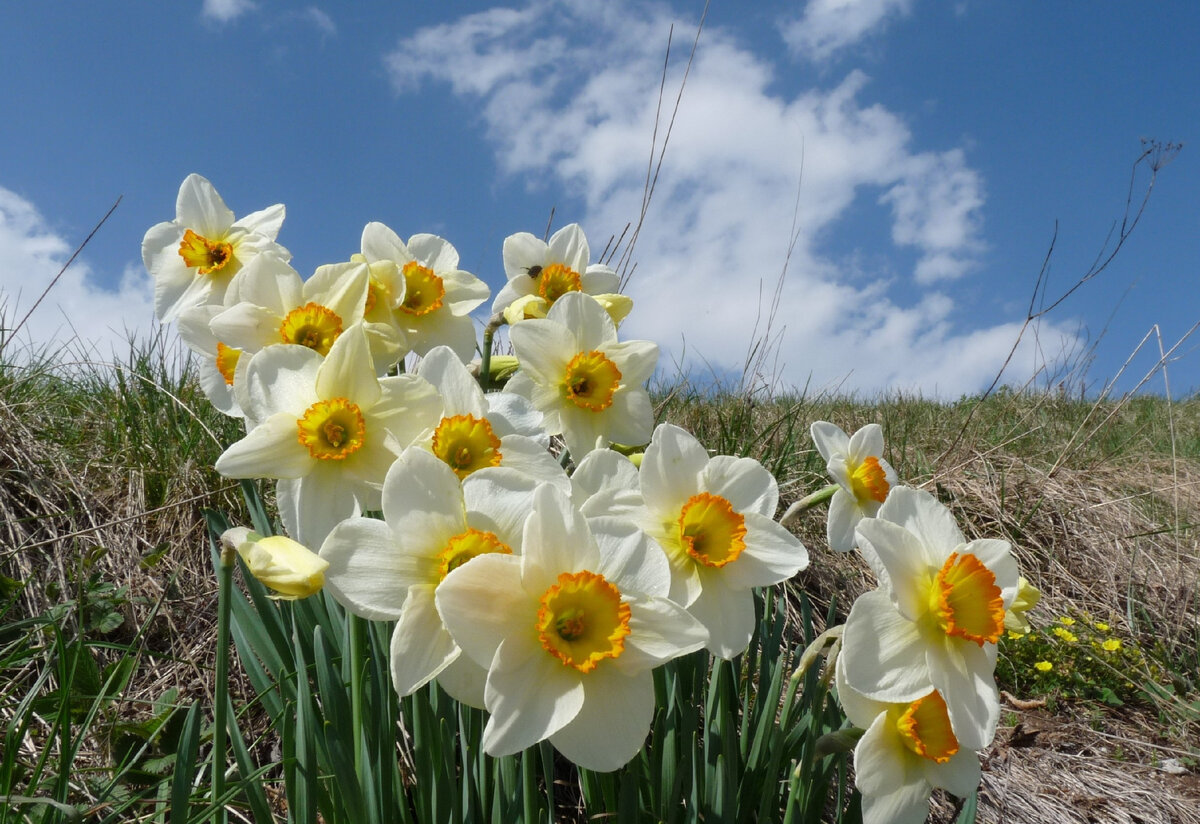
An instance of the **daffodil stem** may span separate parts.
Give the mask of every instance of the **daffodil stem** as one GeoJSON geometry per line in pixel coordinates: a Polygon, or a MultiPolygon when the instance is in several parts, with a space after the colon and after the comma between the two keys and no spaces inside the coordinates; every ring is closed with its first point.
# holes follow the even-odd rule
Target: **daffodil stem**
{"type": "MultiPolygon", "coordinates": [[[[230,647],[230,625],[232,594],[232,580],[237,550],[230,546],[222,545],[217,572],[218,578],[218,624],[215,671],[213,748],[212,761],[212,796],[214,801],[224,796],[225,786],[227,723],[230,647]]],[[[214,821],[220,824],[228,819],[222,806],[215,814],[214,821]]]]}
{"type": "Polygon", "coordinates": [[[797,520],[802,513],[817,505],[828,502],[841,487],[837,484],[831,484],[817,491],[810,494],[792,504],[780,519],[781,526],[789,526],[797,520]]]}
{"type": "Polygon", "coordinates": [[[503,315],[497,313],[490,318],[484,330],[481,354],[479,381],[482,391],[487,392],[490,386],[490,366],[495,332],[504,322],[503,315]]]}
{"type": "Polygon", "coordinates": [[[347,614],[349,629],[350,682],[355,774],[361,783],[363,778],[363,693],[362,676],[365,663],[364,658],[364,641],[365,619],[353,614],[347,614]]]}

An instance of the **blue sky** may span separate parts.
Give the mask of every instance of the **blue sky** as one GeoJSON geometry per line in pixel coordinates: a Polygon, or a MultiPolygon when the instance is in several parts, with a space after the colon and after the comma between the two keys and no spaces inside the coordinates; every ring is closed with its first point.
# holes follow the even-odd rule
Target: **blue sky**
{"type": "MultiPolygon", "coordinates": [[[[636,252],[635,307],[621,334],[659,341],[666,369],[738,371],[795,238],[772,329],[776,345],[766,373],[788,384],[866,392],[905,389],[951,398],[986,387],[1012,347],[1057,225],[1046,295],[1055,298],[1087,271],[1122,215],[1142,137],[1185,144],[1161,171],[1141,222],[1111,266],[1028,330],[1006,377],[1018,384],[1043,365],[1042,382],[1065,374],[1095,393],[1133,356],[1117,386],[1131,389],[1158,361],[1158,336],[1134,353],[1154,327],[1167,349],[1200,320],[1200,59],[1200,3],[1039,3],[1010,0],[821,0],[745,3],[713,0],[636,252]]],[[[356,252],[364,223],[379,219],[402,235],[434,231],[457,245],[464,267],[500,288],[502,239],[517,230],[541,234],[553,206],[556,225],[581,222],[596,253],[639,212],[668,31],[675,25],[665,102],[669,116],[704,2],[544,0],[511,3],[287,3],[270,0],[198,0],[169,3],[3,4],[0,23],[8,34],[0,59],[0,293],[11,326],[120,194],[120,207],[28,323],[36,342],[77,334],[100,352],[153,324],[139,241],[149,226],[174,217],[175,191],[190,171],[209,177],[238,216],[280,201],[289,209],[280,237],[302,275],[356,252]]],[[[1167,371],[1175,395],[1200,387],[1199,332],[1177,347],[1167,371]]],[[[1135,208],[1150,178],[1143,163],[1132,186],[1135,208]]],[[[1164,377],[1156,371],[1145,388],[1162,391],[1164,377]]]]}

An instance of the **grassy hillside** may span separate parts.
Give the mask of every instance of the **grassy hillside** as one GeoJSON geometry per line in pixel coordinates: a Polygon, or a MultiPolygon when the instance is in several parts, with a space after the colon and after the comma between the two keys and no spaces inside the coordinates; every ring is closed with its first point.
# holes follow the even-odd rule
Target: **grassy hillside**
{"type": "MultiPolygon", "coordinates": [[[[906,484],[927,488],[953,509],[970,537],[998,537],[1012,542],[1025,575],[1043,592],[1029,637],[1002,640],[998,670],[1006,702],[1001,732],[986,758],[979,821],[1200,821],[1200,397],[1172,401],[1150,396],[1095,402],[1053,395],[1009,393],[942,403],[898,395],[874,399],[701,392],[680,383],[660,390],[659,418],[684,425],[714,452],[755,456],[777,476],[786,505],[828,482],[807,432],[812,420],[829,420],[849,431],[873,421],[884,429],[888,458],[906,484]]],[[[234,522],[249,523],[236,485],[216,475],[211,464],[243,429],[209,407],[186,360],[154,339],[139,343],[123,364],[90,363],[65,355],[5,354],[0,372],[0,723],[6,730],[0,777],[0,795],[37,773],[53,784],[72,760],[82,766],[69,791],[82,801],[98,796],[113,761],[134,754],[147,774],[170,766],[160,724],[173,706],[211,690],[216,588],[201,509],[223,510],[234,522]],[[108,699],[82,703],[91,734],[69,743],[47,740],[45,723],[16,723],[75,700],[54,692],[65,662],[94,682],[91,695],[107,683],[108,699]]],[[[798,526],[813,562],[791,585],[843,616],[854,595],[874,585],[865,563],[825,549],[823,508],[807,513],[798,526]]]]}

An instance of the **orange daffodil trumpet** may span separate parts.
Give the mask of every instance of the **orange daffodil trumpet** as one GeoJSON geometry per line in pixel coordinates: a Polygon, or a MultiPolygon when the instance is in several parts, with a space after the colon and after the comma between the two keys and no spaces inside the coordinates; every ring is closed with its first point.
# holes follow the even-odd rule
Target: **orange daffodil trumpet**
{"type": "Polygon", "coordinates": [[[833,423],[819,421],[812,423],[810,431],[815,445],[827,465],[827,470],[839,487],[830,501],[827,525],[827,537],[830,549],[846,553],[855,547],[855,527],[862,518],[875,516],[886,499],[889,492],[898,483],[895,471],[882,456],[884,445],[882,430],[878,424],[868,424],[849,436],[833,423]]]}
{"type": "Polygon", "coordinates": [[[405,339],[410,350],[422,356],[438,345],[449,346],[462,362],[470,359],[476,348],[476,331],[469,315],[491,295],[488,286],[476,276],[459,268],[459,255],[453,246],[443,238],[429,234],[413,234],[406,245],[393,230],[381,223],[371,222],[364,229],[361,241],[362,253],[353,258],[368,263],[370,272],[370,291],[367,303],[367,319],[396,329],[405,339]]]}
{"type": "Polygon", "coordinates": [[[389,467],[402,451],[425,433],[437,419],[441,401],[430,383],[412,374],[378,379],[370,356],[366,334],[360,323],[344,332],[333,343],[326,358],[311,348],[293,344],[267,347],[253,356],[237,388],[241,405],[253,427],[244,438],[230,446],[217,460],[216,469],[224,476],[238,478],[277,478],[277,506],[287,533],[308,546],[319,546],[336,524],[359,513],[380,508],[382,483],[389,467]]]}
{"type": "Polygon", "coordinates": [[[369,619],[398,621],[392,636],[390,660],[393,684],[399,695],[409,695],[434,677],[454,699],[483,708],[486,668],[462,656],[435,607],[434,595],[449,573],[478,556],[493,553],[507,555],[520,554],[523,522],[530,511],[536,480],[512,469],[490,468],[473,473],[460,483],[452,469],[429,452],[412,446],[392,466],[383,485],[383,521],[367,518],[352,518],[337,525],[321,546],[320,556],[331,565],[326,577],[330,592],[352,612],[369,619]]]}
{"type": "Polygon", "coordinates": [[[653,413],[645,384],[656,366],[658,345],[644,340],[618,341],[615,324],[601,306],[588,295],[572,292],[558,298],[544,319],[525,320],[510,329],[510,339],[522,368],[506,385],[508,391],[526,398],[544,415],[543,426],[548,435],[561,434],[573,458],[577,461],[591,451],[613,442],[635,444],[648,442],[653,426],[653,413]]]}
{"type": "Polygon", "coordinates": [[[569,292],[581,292],[594,296],[609,314],[615,324],[619,324],[632,308],[632,300],[618,293],[620,278],[614,270],[602,264],[589,264],[590,249],[583,231],[577,224],[569,224],[553,234],[548,243],[528,233],[517,233],[506,238],[503,247],[503,260],[508,281],[494,299],[492,313],[502,313],[510,325],[530,318],[544,318],[558,299],[569,292]]]}
{"type": "Polygon", "coordinates": [[[539,422],[541,415],[527,408],[511,416],[506,411],[516,412],[523,404],[523,400],[508,393],[485,394],[450,347],[440,346],[430,351],[421,361],[417,374],[429,381],[439,393],[443,402],[442,418],[435,424],[427,447],[463,480],[480,469],[501,466],[519,471],[536,480],[549,482],[569,490],[569,481],[565,471],[547,449],[546,444],[517,430],[524,427],[523,417],[534,414],[539,422]]]}
{"type": "Polygon", "coordinates": [[[863,518],[857,526],[858,548],[879,579],[879,589],[862,594],[853,605],[845,625],[843,653],[846,679],[852,688],[877,702],[909,703],[936,689],[944,699],[951,724],[961,744],[968,749],[981,749],[991,740],[999,715],[999,696],[993,673],[998,640],[1004,630],[1005,614],[1018,593],[1018,567],[1007,542],[993,539],[965,540],[950,511],[926,492],[898,486],[879,510],[877,518],[863,518]]]}
{"type": "Polygon", "coordinates": [[[642,746],[650,726],[655,704],[652,669],[671,659],[704,647],[707,631],[679,605],[667,599],[671,579],[666,558],[643,533],[623,518],[585,518],[563,492],[545,483],[537,488],[522,536],[522,555],[483,554],[451,571],[435,590],[436,607],[459,648],[487,672],[485,703],[490,716],[483,734],[484,751],[496,756],[512,754],[546,739],[576,765],[607,772],[627,763],[642,746]]]}
{"type": "Polygon", "coordinates": [[[837,697],[851,723],[865,731],[854,749],[855,783],[862,795],[863,824],[920,824],[928,819],[931,789],[940,788],[960,797],[969,796],[979,784],[981,771],[977,751],[963,745],[951,725],[945,700],[937,690],[929,691],[910,702],[888,703],[873,700],[852,689],[845,677],[843,658],[839,657],[836,667],[837,697]]]}
{"type": "Polygon", "coordinates": [[[197,174],[191,174],[183,182],[178,193],[175,220],[157,224],[147,231],[142,243],[143,263],[154,280],[155,314],[163,323],[173,321],[184,309],[208,303],[221,304],[231,282],[243,267],[260,255],[267,254],[284,261],[290,259],[290,253],[275,241],[285,215],[284,205],[278,204],[237,219],[208,180],[197,174]]]}
{"type": "Polygon", "coordinates": [[[777,481],[754,459],[710,455],[694,437],[679,427],[664,423],[656,429],[641,461],[639,479],[644,508],[638,522],[666,553],[671,569],[670,598],[684,605],[710,631],[709,651],[728,660],[745,650],[754,631],[753,588],[769,586],[787,580],[808,565],[808,551],[797,538],[773,520],[778,501],[777,481]]]}

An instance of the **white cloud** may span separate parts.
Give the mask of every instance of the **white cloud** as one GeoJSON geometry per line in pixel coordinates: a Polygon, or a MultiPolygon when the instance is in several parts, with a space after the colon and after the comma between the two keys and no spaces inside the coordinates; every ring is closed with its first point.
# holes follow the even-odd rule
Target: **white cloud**
{"type": "Polygon", "coordinates": [[[202,7],[202,16],[220,23],[227,23],[255,8],[255,3],[251,0],[204,0],[202,7]]]}
{"type": "MultiPolygon", "coordinates": [[[[798,233],[772,331],[779,334],[779,364],[786,382],[868,390],[902,387],[953,396],[989,383],[1008,353],[1017,328],[960,316],[951,297],[930,285],[969,273],[981,251],[982,182],[961,151],[917,151],[903,119],[880,105],[862,102],[869,78],[855,71],[828,88],[813,88],[788,99],[774,92],[773,66],[723,30],[705,30],[688,81],[649,215],[636,248],[637,272],[630,286],[636,308],[622,330],[624,336],[651,338],[669,349],[665,363],[683,351],[721,370],[738,370],[755,336],[764,333],[764,313],[786,257],[794,219],[798,233]],[[892,237],[865,239],[862,243],[910,248],[917,253],[912,274],[863,269],[863,256],[851,250],[846,267],[826,249],[828,236],[856,201],[891,211],[892,237]]],[[[387,59],[397,89],[410,90],[428,80],[447,83],[453,93],[475,100],[502,171],[581,197],[585,214],[559,218],[583,222],[597,250],[640,212],[668,27],[675,22],[676,42],[689,41],[695,24],[675,19],[662,7],[629,2],[596,4],[573,0],[536,0],[520,10],[493,10],[418,31],[401,42],[387,59]]],[[[682,59],[671,68],[660,142],[683,71],[682,59]]]]}
{"type": "MultiPolygon", "coordinates": [[[[116,290],[103,289],[94,283],[86,260],[81,256],[70,266],[29,317],[16,338],[9,343],[4,358],[18,357],[21,351],[45,351],[53,353],[66,349],[73,355],[100,359],[123,358],[129,347],[131,335],[143,336],[155,329],[151,281],[140,265],[126,269],[116,290]]],[[[72,254],[72,244],[51,229],[32,203],[0,186],[0,321],[8,334],[31,309],[72,254]]]]}
{"type": "Polygon", "coordinates": [[[909,13],[913,0],[809,0],[802,16],[781,25],[781,33],[791,52],[815,62],[824,62],[835,53],[855,44],[894,18],[909,13]]]}
{"type": "Polygon", "coordinates": [[[313,25],[326,36],[333,36],[337,34],[337,27],[330,15],[315,6],[309,6],[300,13],[302,18],[313,25]]]}

